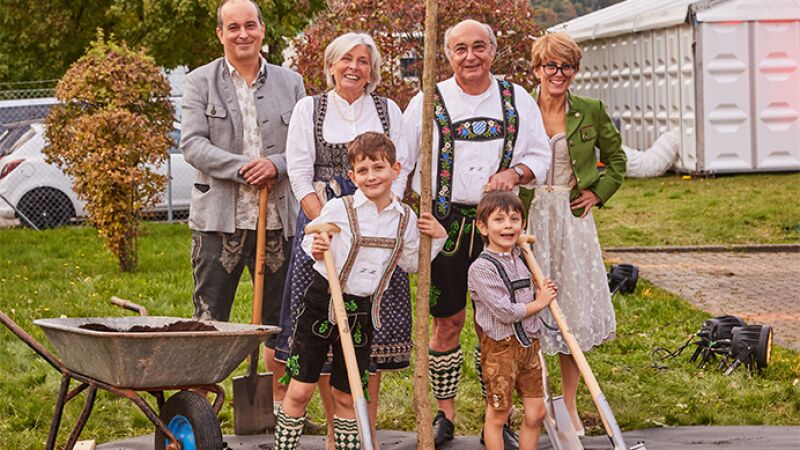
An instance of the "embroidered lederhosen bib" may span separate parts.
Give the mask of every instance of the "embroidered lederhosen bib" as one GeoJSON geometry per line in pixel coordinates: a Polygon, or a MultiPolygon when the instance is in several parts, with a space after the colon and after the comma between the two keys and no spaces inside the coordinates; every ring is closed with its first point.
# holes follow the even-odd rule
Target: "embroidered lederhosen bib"
{"type": "MultiPolygon", "coordinates": [[[[313,97],[314,107],[314,127],[315,149],[316,156],[314,164],[314,172],[313,181],[329,182],[336,176],[346,177],[349,167],[349,163],[347,155],[347,147],[349,143],[331,143],[326,141],[323,136],[323,125],[327,110],[328,94],[324,93],[313,97]]],[[[385,134],[390,135],[390,124],[387,103],[387,99],[374,93],[371,95],[385,134]]]]}
{"type": "Polygon", "coordinates": [[[504,80],[497,80],[501,96],[501,103],[503,114],[503,123],[495,119],[482,117],[472,118],[453,123],[438,87],[435,92],[433,104],[434,108],[434,119],[437,125],[439,136],[437,171],[436,198],[434,208],[434,213],[437,218],[442,220],[448,217],[451,211],[452,177],[455,160],[454,144],[456,140],[471,141],[490,141],[500,139],[504,140],[501,159],[497,172],[504,170],[509,168],[512,160],[514,148],[518,132],[518,115],[515,105],[513,84],[504,80]]]}
{"type": "MultiPolygon", "coordinates": [[[[530,278],[511,281],[508,275],[499,260],[492,256],[486,253],[482,253],[479,257],[490,261],[495,267],[505,286],[511,294],[511,303],[517,303],[517,291],[531,286],[531,282],[530,278]]],[[[531,340],[527,335],[520,320],[520,322],[513,323],[514,332],[517,339],[523,347],[529,347],[531,344],[531,340]]]]}
{"type": "MultiPolygon", "coordinates": [[[[361,248],[380,248],[392,250],[388,265],[383,272],[372,300],[371,312],[374,329],[381,329],[380,316],[380,302],[384,291],[388,285],[392,275],[398,263],[398,260],[403,243],[403,239],[409,220],[409,215],[413,213],[408,205],[402,204],[405,213],[401,217],[396,238],[372,237],[362,236],[358,222],[356,210],[353,206],[353,196],[344,196],[343,200],[347,214],[349,225],[353,235],[353,242],[339,276],[341,286],[346,286],[347,281],[354,267],[357,255],[361,248]]],[[[332,306],[329,309],[329,321],[335,323],[332,306]]]]}

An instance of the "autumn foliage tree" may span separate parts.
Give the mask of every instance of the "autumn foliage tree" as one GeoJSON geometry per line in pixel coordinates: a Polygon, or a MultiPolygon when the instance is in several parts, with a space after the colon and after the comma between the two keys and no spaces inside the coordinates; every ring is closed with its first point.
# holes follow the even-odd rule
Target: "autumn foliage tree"
{"type": "MultiPolygon", "coordinates": [[[[344,0],[329,2],[330,7],[316,15],[303,34],[293,39],[294,54],[290,59],[291,64],[303,75],[309,93],[318,93],[326,90],[325,74],[323,66],[324,48],[336,37],[349,31],[369,33],[377,43],[383,60],[382,80],[377,92],[395,100],[402,109],[419,90],[422,75],[424,3],[416,0],[344,0]]],[[[464,19],[471,18],[491,25],[497,35],[498,53],[492,69],[495,75],[500,75],[529,89],[533,87],[534,77],[530,62],[530,48],[539,31],[534,18],[534,11],[528,0],[439,0],[438,5],[438,43],[442,49],[444,30],[464,19]]],[[[438,78],[443,80],[452,74],[443,51],[437,54],[438,78]]]]}
{"type": "MultiPolygon", "coordinates": [[[[214,31],[216,24],[216,12],[221,0],[0,0],[0,82],[15,81],[46,80],[60,78],[69,66],[81,56],[93,38],[95,29],[101,28],[127,42],[131,48],[146,48],[159,65],[167,69],[185,65],[193,69],[222,55],[222,48],[214,31]]],[[[267,28],[264,43],[269,46],[269,60],[278,64],[282,62],[281,50],[286,46],[285,36],[293,36],[305,27],[312,14],[325,6],[325,0],[256,0],[261,8],[267,28]]]]}
{"type": "Polygon", "coordinates": [[[155,205],[167,179],[156,172],[156,166],[166,161],[171,140],[169,133],[172,129],[174,111],[169,99],[170,85],[153,60],[142,51],[132,51],[123,43],[118,45],[112,38],[107,41],[99,31],[97,41],[92,43],[87,53],[71,66],[57,85],[56,92],[59,104],[53,107],[46,121],[48,145],[44,150],[49,162],[55,163],[74,180],[74,192],[87,202],[88,220],[98,231],[106,246],[118,259],[121,270],[130,271],[136,267],[138,232],[142,209],[155,205]]]}

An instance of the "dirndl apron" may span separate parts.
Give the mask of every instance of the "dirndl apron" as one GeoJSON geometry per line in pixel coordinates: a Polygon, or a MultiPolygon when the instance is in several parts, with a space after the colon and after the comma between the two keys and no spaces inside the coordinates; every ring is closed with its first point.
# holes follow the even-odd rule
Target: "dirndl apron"
{"type": "MultiPolygon", "coordinates": [[[[558,288],[556,297],[570,331],[576,339],[582,351],[586,352],[596,346],[615,337],[616,321],[595,223],[591,212],[583,219],[575,217],[570,210],[570,193],[577,182],[573,174],[568,147],[564,133],[559,133],[551,138],[552,160],[545,184],[536,187],[529,214],[528,232],[536,237],[534,248],[535,257],[545,275],[552,279],[558,288]]],[[[544,324],[540,338],[542,351],[549,355],[571,353],[547,308],[546,308],[538,314],[544,324]]]]}

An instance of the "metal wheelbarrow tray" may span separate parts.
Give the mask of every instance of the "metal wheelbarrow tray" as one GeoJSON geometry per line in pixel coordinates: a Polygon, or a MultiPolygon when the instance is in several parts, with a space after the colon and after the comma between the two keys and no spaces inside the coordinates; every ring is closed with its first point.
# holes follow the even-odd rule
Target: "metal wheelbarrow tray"
{"type": "MultiPolygon", "coordinates": [[[[83,409],[66,442],[65,448],[73,448],[90,416],[98,388],[131,400],[156,427],[156,448],[179,450],[183,448],[181,433],[185,432],[186,426],[171,427],[172,421],[163,419],[136,391],[146,391],[155,396],[160,412],[188,406],[194,410],[178,412],[195,417],[200,416],[206,424],[213,422],[211,427],[221,443],[221,433],[217,417],[224,402],[224,389],[218,383],[227,377],[268,335],[279,331],[279,327],[207,321],[195,322],[213,326],[218,331],[128,331],[137,326],[160,328],[176,322],[191,322],[187,318],[164,317],[76,318],[41,319],[33,321],[42,328],[63,360],[57,358],[0,310],[0,322],[8,328],[63,375],[45,448],[50,450],[55,448],[64,405],[82,392],[86,391],[83,409]],[[199,396],[188,389],[202,390],[216,394],[212,406],[206,401],[187,402],[187,397],[199,396]],[[172,396],[166,403],[164,393],[168,390],[186,391],[172,396]],[[81,327],[89,324],[96,328],[111,330],[101,332],[81,327]],[[75,379],[79,384],[70,390],[70,382],[75,379]]],[[[190,426],[188,432],[191,438],[203,438],[203,435],[194,436],[190,426]]]]}
{"type": "Polygon", "coordinates": [[[160,328],[176,322],[189,322],[184,318],[146,316],[140,317],[97,318],[59,318],[34,320],[35,324],[41,327],[59,354],[64,365],[70,370],[115,386],[138,390],[212,384],[222,381],[270,334],[270,327],[211,321],[200,322],[214,327],[219,331],[168,331],[134,332],[125,331],[137,326],[160,328]],[[99,325],[118,331],[95,331],[80,327],[88,324],[99,325]]]}

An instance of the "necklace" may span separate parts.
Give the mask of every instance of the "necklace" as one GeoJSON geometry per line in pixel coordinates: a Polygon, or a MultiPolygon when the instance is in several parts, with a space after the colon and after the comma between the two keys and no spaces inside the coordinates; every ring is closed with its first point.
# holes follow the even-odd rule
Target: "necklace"
{"type": "Polygon", "coordinates": [[[340,108],[338,99],[340,96],[334,90],[333,102],[336,110],[340,117],[345,121],[352,124],[356,123],[360,117],[363,111],[364,107],[364,96],[360,97],[360,99],[355,101],[361,101],[358,110],[353,118],[346,117],[340,108]]]}

